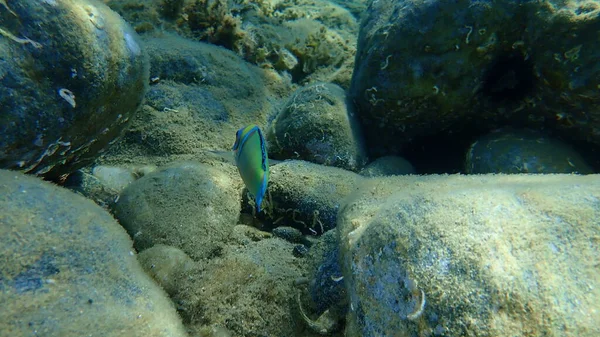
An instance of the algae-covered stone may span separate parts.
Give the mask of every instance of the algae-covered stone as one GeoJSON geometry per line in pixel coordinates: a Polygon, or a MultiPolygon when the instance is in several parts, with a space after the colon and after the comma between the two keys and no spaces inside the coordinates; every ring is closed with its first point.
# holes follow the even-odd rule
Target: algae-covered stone
{"type": "Polygon", "coordinates": [[[455,134],[495,128],[509,124],[554,130],[565,139],[600,144],[600,94],[598,90],[600,70],[596,62],[600,56],[600,41],[597,37],[600,8],[598,1],[562,0],[534,1],[414,1],[381,0],[371,2],[363,18],[358,41],[357,54],[350,93],[356,102],[369,148],[379,154],[396,153],[411,142],[436,134],[450,131],[455,134]]]}
{"type": "Polygon", "coordinates": [[[338,210],[343,198],[356,190],[358,183],[364,178],[352,172],[337,168],[324,166],[302,161],[286,161],[272,167],[271,171],[269,189],[273,204],[267,208],[267,214],[274,221],[275,225],[285,225],[294,227],[306,234],[321,234],[335,227],[338,210]]]}
{"type": "Polygon", "coordinates": [[[320,237],[318,242],[312,246],[307,257],[309,274],[311,278],[308,285],[310,296],[314,304],[316,313],[320,315],[327,310],[333,311],[340,317],[344,316],[347,310],[347,295],[339,258],[339,241],[336,231],[329,231],[320,237]]]}
{"type": "Polygon", "coordinates": [[[172,299],[178,303],[184,320],[190,322],[188,329],[193,330],[202,330],[207,326],[218,326],[226,328],[234,336],[244,337],[259,336],[306,336],[295,332],[300,329],[294,323],[295,315],[291,309],[296,292],[293,287],[293,280],[302,276],[303,265],[292,255],[293,244],[277,238],[261,238],[251,235],[248,243],[238,245],[239,241],[226,247],[221,255],[207,261],[203,269],[196,269],[181,280],[180,292],[172,299]]]}
{"type": "Polygon", "coordinates": [[[240,211],[240,182],[232,179],[234,167],[230,165],[217,167],[193,163],[181,163],[169,166],[147,175],[132,183],[124,190],[115,206],[115,215],[133,238],[136,249],[141,250],[152,247],[156,244],[163,244],[179,248],[195,260],[209,257],[218,252],[223,242],[237,222],[240,211]]]}
{"type": "Polygon", "coordinates": [[[119,16],[103,4],[94,0],[68,1],[49,1],[24,0],[4,2],[0,7],[0,78],[0,167],[14,169],[55,178],[90,163],[96,156],[119,136],[142,101],[148,81],[148,61],[136,34],[119,16]]]}
{"type": "Polygon", "coordinates": [[[181,250],[177,248],[158,244],[143,251],[138,255],[138,259],[144,270],[171,296],[177,292],[182,278],[194,268],[194,261],[181,250]]]}
{"type": "Polygon", "coordinates": [[[472,144],[466,156],[465,169],[467,173],[575,173],[588,174],[593,172],[580,155],[571,147],[557,139],[551,138],[541,133],[531,130],[498,130],[481,138],[472,144]]]}
{"type": "Polygon", "coordinates": [[[68,190],[16,172],[0,170],[0,275],[0,336],[25,336],[38,335],[62,337],[99,335],[106,336],[140,336],[165,337],[186,336],[182,325],[170,301],[163,292],[143,271],[136,259],[130,239],[122,228],[107,212],[92,202],[68,190]]]}
{"type": "MultiPolygon", "coordinates": [[[[267,68],[274,68],[287,76],[291,75],[296,82],[305,82],[324,81],[337,83],[346,88],[349,86],[353,64],[358,28],[357,20],[347,9],[328,0],[196,0],[192,1],[170,0],[105,0],[108,5],[123,16],[140,33],[161,35],[167,32],[172,32],[191,40],[199,40],[230,49],[249,62],[267,68]]],[[[355,5],[351,5],[352,11],[361,10],[355,5]]]]}
{"type": "Polygon", "coordinates": [[[108,166],[100,165],[93,168],[83,168],[71,173],[65,181],[63,186],[75,191],[94,201],[101,206],[106,207],[111,205],[117,200],[120,193],[127,185],[136,179],[156,169],[153,165],[125,167],[108,166]]]}
{"type": "Polygon", "coordinates": [[[299,89],[292,94],[285,106],[272,123],[267,136],[269,144],[269,155],[276,159],[300,159],[330,166],[334,166],[356,171],[362,167],[366,161],[366,153],[361,132],[353,110],[353,105],[347,98],[343,89],[336,85],[327,83],[317,83],[299,89]]]}
{"type": "Polygon", "coordinates": [[[273,71],[250,65],[232,51],[216,46],[186,39],[166,33],[162,33],[158,36],[144,38],[145,47],[150,57],[151,76],[155,81],[148,91],[145,102],[121,141],[101,158],[103,164],[120,165],[124,162],[149,163],[161,165],[175,161],[198,159],[207,150],[231,150],[237,129],[245,125],[256,124],[264,128],[267,123],[267,116],[273,112],[275,103],[287,96],[291,90],[288,81],[273,71]]]}
{"type": "Polygon", "coordinates": [[[473,335],[478,336],[569,336],[590,337],[600,335],[600,328],[597,323],[600,298],[600,252],[597,241],[600,236],[600,175],[479,175],[475,176],[444,176],[375,178],[364,181],[364,185],[341,209],[338,221],[344,278],[348,288],[352,308],[348,316],[347,336],[473,335]]]}
{"type": "Polygon", "coordinates": [[[377,159],[365,166],[360,172],[361,175],[368,177],[382,176],[393,175],[402,175],[415,174],[416,171],[413,165],[407,160],[401,157],[395,156],[385,156],[377,159]]]}

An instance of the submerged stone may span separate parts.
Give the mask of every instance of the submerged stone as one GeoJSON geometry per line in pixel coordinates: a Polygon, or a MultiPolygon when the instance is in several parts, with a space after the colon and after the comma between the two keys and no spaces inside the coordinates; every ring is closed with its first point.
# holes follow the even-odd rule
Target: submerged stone
{"type": "Polygon", "coordinates": [[[600,334],[597,319],[600,285],[597,269],[600,254],[595,238],[600,237],[600,177],[596,175],[492,175],[462,176],[444,176],[375,178],[364,181],[362,188],[343,205],[338,220],[341,259],[350,301],[346,336],[406,336],[440,334],[450,336],[470,335],[489,336],[555,335],[592,337],[600,334]]]}
{"type": "Polygon", "coordinates": [[[0,170],[0,283],[0,336],[19,336],[42,335],[52,337],[69,337],[95,335],[110,336],[124,336],[181,337],[187,336],[171,302],[163,291],[144,273],[134,254],[131,241],[127,234],[109,213],[89,200],[68,190],[17,172],[0,170]]]}

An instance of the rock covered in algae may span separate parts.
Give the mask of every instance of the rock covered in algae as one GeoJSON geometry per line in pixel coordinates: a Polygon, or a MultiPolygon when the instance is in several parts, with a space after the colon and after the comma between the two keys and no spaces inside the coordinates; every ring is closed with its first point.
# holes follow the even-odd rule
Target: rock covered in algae
{"type": "Polygon", "coordinates": [[[314,305],[316,313],[320,315],[328,309],[343,318],[347,310],[347,296],[345,284],[343,279],[339,256],[339,242],[336,231],[329,231],[320,237],[316,244],[312,246],[307,257],[310,280],[307,287],[314,305]]]}
{"type": "Polygon", "coordinates": [[[356,47],[357,19],[344,7],[327,0],[244,0],[208,0],[184,1],[182,7],[179,0],[106,0],[107,4],[122,15],[140,33],[152,33],[170,31],[189,39],[204,41],[230,49],[251,63],[267,68],[273,68],[283,74],[293,77],[294,82],[305,82],[324,81],[337,83],[346,88],[349,86],[356,47]]]}
{"type": "Polygon", "coordinates": [[[373,178],[364,182],[364,186],[341,209],[338,222],[344,278],[348,288],[351,305],[346,336],[402,336],[431,335],[458,336],[465,335],[488,336],[568,336],[591,337],[600,335],[597,312],[600,299],[600,279],[597,269],[599,258],[600,177],[596,175],[494,175],[462,176],[446,176],[373,178]]]}
{"type": "Polygon", "coordinates": [[[141,252],[138,256],[138,260],[145,272],[149,275],[171,296],[177,293],[182,278],[194,268],[194,261],[181,250],[177,248],[160,244],[158,244],[141,252]]]}
{"type": "Polygon", "coordinates": [[[580,155],[573,148],[557,139],[552,138],[539,132],[531,130],[507,130],[498,130],[482,137],[472,144],[466,156],[465,169],[467,173],[573,173],[589,174],[593,172],[580,155]]]}
{"type": "Polygon", "coordinates": [[[118,137],[142,101],[148,83],[148,61],[136,34],[119,16],[105,5],[95,0],[70,1],[47,1],[23,0],[5,2],[0,7],[0,59],[4,60],[0,65],[0,167],[20,170],[53,178],[72,171],[89,163],[104,149],[118,137]]]}
{"type": "Polygon", "coordinates": [[[68,190],[17,172],[0,170],[0,297],[0,336],[23,336],[38,335],[62,337],[95,335],[110,336],[139,336],[166,337],[187,336],[171,302],[160,288],[144,273],[132,251],[132,241],[120,225],[103,209],[92,202],[68,190]]]}
{"type": "Polygon", "coordinates": [[[269,238],[269,235],[257,235],[255,228],[240,225],[235,228],[236,238],[230,241],[220,255],[206,261],[201,268],[196,268],[180,280],[179,292],[172,299],[178,303],[183,320],[191,323],[187,327],[193,331],[197,330],[202,331],[208,326],[225,328],[234,336],[244,337],[259,336],[305,336],[297,333],[299,325],[294,323],[298,318],[291,309],[295,295],[293,281],[301,276],[304,268],[303,263],[292,255],[293,244],[278,238],[269,238]],[[247,236],[245,240],[240,237],[247,236]]]}
{"type": "Polygon", "coordinates": [[[124,190],[114,208],[116,217],[134,239],[134,246],[140,251],[158,244],[173,246],[182,250],[195,260],[209,257],[218,252],[224,239],[229,236],[238,219],[240,211],[240,198],[241,183],[233,179],[235,168],[230,165],[218,167],[195,163],[176,163],[151,173],[132,183],[124,190]]]}
{"type": "Polygon", "coordinates": [[[359,173],[364,176],[369,177],[381,176],[396,175],[402,175],[415,174],[416,171],[413,165],[407,160],[401,157],[395,156],[384,156],[377,159],[365,166],[359,173]]]}
{"type": "Polygon", "coordinates": [[[148,157],[153,157],[152,162],[161,165],[174,161],[198,159],[205,150],[230,150],[235,140],[235,133],[242,125],[257,124],[264,128],[267,122],[267,117],[274,109],[274,104],[289,94],[288,81],[273,71],[250,65],[231,51],[217,46],[185,39],[171,34],[164,33],[153,37],[145,36],[143,41],[150,58],[151,76],[156,82],[150,86],[142,107],[119,143],[104,155],[101,161],[106,164],[117,165],[128,162],[148,162],[148,157]]]}
{"type": "Polygon", "coordinates": [[[292,93],[284,108],[273,121],[267,135],[270,156],[276,159],[299,159],[329,166],[334,166],[355,171],[360,170],[366,161],[366,151],[358,123],[355,116],[353,104],[348,100],[344,91],[341,87],[328,83],[316,83],[301,88],[292,93]]]}
{"type": "Polygon", "coordinates": [[[600,94],[598,90],[600,70],[596,63],[600,55],[600,41],[596,35],[600,18],[600,4],[596,1],[564,0],[530,1],[403,1],[381,0],[372,2],[362,21],[358,42],[357,54],[350,92],[356,102],[369,147],[380,154],[397,151],[410,142],[437,133],[462,131],[475,123],[478,130],[514,123],[533,128],[546,127],[564,138],[600,144],[600,94]]]}
{"type": "Polygon", "coordinates": [[[341,200],[356,190],[358,183],[364,178],[355,173],[338,168],[324,166],[303,161],[289,160],[272,167],[271,171],[269,188],[272,205],[266,208],[266,216],[277,226],[287,225],[298,229],[305,234],[321,234],[331,229],[335,228],[337,216],[341,200]]]}

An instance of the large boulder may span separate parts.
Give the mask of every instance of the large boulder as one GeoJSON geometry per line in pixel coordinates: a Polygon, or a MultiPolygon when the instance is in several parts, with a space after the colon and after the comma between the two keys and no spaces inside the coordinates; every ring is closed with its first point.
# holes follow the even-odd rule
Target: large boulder
{"type": "Polygon", "coordinates": [[[70,1],[48,1],[24,0],[20,1],[0,2],[0,72],[0,167],[15,169],[54,178],[74,170],[92,161],[102,150],[119,136],[142,101],[148,83],[148,62],[135,32],[115,13],[103,4],[94,0],[70,1]]]}
{"type": "Polygon", "coordinates": [[[379,154],[399,151],[408,144],[428,136],[450,133],[455,140],[460,132],[483,131],[509,124],[554,130],[563,139],[600,144],[600,96],[598,89],[600,41],[597,37],[600,7],[597,1],[561,0],[539,1],[413,1],[380,0],[371,2],[363,18],[359,35],[356,60],[350,92],[357,104],[367,141],[372,151],[379,154]]]}
{"type": "Polygon", "coordinates": [[[413,336],[417,335],[454,336],[569,336],[590,337],[599,335],[598,314],[600,291],[598,239],[600,235],[600,177],[596,175],[495,175],[459,176],[445,176],[376,178],[365,180],[364,185],[342,208],[338,220],[342,266],[351,304],[345,336],[413,336]]]}
{"type": "Polygon", "coordinates": [[[182,38],[175,35],[165,33],[155,37],[146,36],[143,40],[150,59],[152,84],[148,91],[144,104],[133,120],[123,139],[97,162],[120,167],[124,163],[149,163],[161,165],[175,161],[198,160],[205,155],[207,149],[231,150],[237,130],[245,125],[254,124],[264,127],[279,101],[289,94],[288,81],[273,71],[250,65],[233,52],[221,47],[182,38]]]}
{"type": "Polygon", "coordinates": [[[110,214],[93,202],[65,189],[16,172],[0,170],[0,304],[0,336],[26,336],[37,335],[67,337],[99,335],[106,336],[123,336],[182,337],[187,335],[171,302],[160,288],[143,271],[136,259],[129,236],[110,214]]]}

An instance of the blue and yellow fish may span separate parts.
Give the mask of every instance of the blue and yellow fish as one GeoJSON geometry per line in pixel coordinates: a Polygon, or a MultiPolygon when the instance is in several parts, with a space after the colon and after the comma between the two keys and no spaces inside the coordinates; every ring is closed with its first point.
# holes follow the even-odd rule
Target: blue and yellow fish
{"type": "Polygon", "coordinates": [[[261,205],[264,199],[268,187],[269,171],[269,161],[267,151],[266,142],[262,132],[257,125],[249,125],[238,130],[236,134],[236,139],[233,148],[235,163],[246,187],[255,199],[257,213],[261,211],[261,205]]]}

